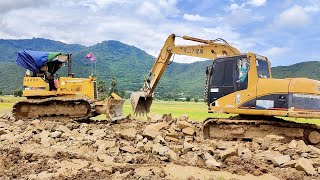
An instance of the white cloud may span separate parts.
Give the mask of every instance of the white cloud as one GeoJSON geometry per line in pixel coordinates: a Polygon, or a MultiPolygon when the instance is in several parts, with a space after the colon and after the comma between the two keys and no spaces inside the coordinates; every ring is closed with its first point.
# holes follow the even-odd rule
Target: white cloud
{"type": "Polygon", "coordinates": [[[290,7],[291,8],[285,10],[276,18],[275,23],[277,26],[282,27],[301,27],[305,26],[309,23],[310,19],[309,15],[303,7],[298,5],[297,5],[290,7]]]}
{"type": "Polygon", "coordinates": [[[247,2],[251,5],[259,7],[259,6],[263,6],[267,1],[268,0],[250,0],[247,2]]]}
{"type": "Polygon", "coordinates": [[[192,21],[207,21],[208,19],[208,18],[200,16],[201,15],[195,14],[197,15],[188,14],[184,14],[183,17],[185,20],[192,21]]]}
{"type": "Polygon", "coordinates": [[[270,48],[264,51],[262,55],[266,56],[272,61],[273,58],[275,58],[283,56],[287,54],[290,50],[289,48],[285,47],[273,47],[271,48],[270,48]]]}

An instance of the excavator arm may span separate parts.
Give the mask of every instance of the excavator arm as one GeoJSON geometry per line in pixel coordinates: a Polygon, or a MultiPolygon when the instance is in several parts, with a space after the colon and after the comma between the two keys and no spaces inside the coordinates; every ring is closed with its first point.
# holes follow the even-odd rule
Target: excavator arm
{"type": "Polygon", "coordinates": [[[215,40],[205,40],[192,37],[188,36],[176,36],[175,34],[171,34],[167,39],[164,44],[161,50],[150,71],[149,75],[144,82],[143,86],[139,92],[133,92],[131,95],[131,101],[133,112],[136,114],[142,114],[150,112],[150,107],[152,103],[153,97],[153,93],[157,85],[169,63],[170,60],[173,54],[210,59],[214,59],[220,56],[229,56],[238,55],[241,53],[236,48],[231,46],[224,40],[220,38],[215,40]],[[179,37],[185,40],[202,43],[198,45],[187,45],[175,46],[175,38],[179,37]]]}

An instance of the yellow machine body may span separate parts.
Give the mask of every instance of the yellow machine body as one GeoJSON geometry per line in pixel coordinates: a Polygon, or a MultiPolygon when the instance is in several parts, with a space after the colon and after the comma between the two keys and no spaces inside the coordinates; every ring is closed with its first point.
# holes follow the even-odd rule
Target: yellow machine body
{"type": "Polygon", "coordinates": [[[49,90],[49,86],[48,82],[46,82],[44,78],[40,77],[24,77],[23,86],[23,96],[27,97],[48,97],[52,96],[75,97],[86,97],[92,99],[97,99],[97,96],[95,87],[96,82],[95,78],[91,77],[87,78],[81,78],[63,77],[59,77],[61,78],[55,80],[55,84],[58,86],[56,90],[49,90]]]}

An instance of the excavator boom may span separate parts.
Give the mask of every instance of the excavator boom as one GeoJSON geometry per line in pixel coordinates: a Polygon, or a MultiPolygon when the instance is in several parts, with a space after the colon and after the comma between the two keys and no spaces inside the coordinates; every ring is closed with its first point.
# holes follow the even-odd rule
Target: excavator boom
{"type": "Polygon", "coordinates": [[[240,55],[240,52],[236,48],[231,46],[224,40],[220,38],[215,40],[205,40],[188,36],[176,36],[175,34],[171,34],[167,39],[164,44],[153,66],[150,71],[149,75],[144,82],[144,86],[142,88],[139,92],[133,92],[131,95],[131,101],[133,112],[136,114],[142,114],[150,112],[150,107],[152,103],[154,91],[171,58],[173,54],[183,55],[210,59],[214,59],[220,56],[225,56],[240,55]],[[198,45],[175,46],[175,38],[179,37],[185,40],[202,43],[198,45]],[[224,43],[220,43],[221,40],[224,43]]]}

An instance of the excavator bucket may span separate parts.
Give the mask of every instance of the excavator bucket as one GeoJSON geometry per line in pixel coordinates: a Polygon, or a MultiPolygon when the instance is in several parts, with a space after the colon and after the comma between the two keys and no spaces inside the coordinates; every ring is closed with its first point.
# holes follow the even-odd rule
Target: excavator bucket
{"type": "Polygon", "coordinates": [[[131,102],[133,113],[137,115],[145,114],[150,112],[150,107],[152,103],[153,98],[152,96],[148,96],[143,92],[133,92],[131,95],[130,100],[131,98],[131,102]]]}
{"type": "Polygon", "coordinates": [[[120,120],[125,118],[125,115],[123,111],[123,105],[125,101],[125,100],[121,98],[121,97],[114,93],[112,93],[110,97],[107,100],[107,106],[106,113],[110,118],[113,122],[114,121],[120,120]]]}

